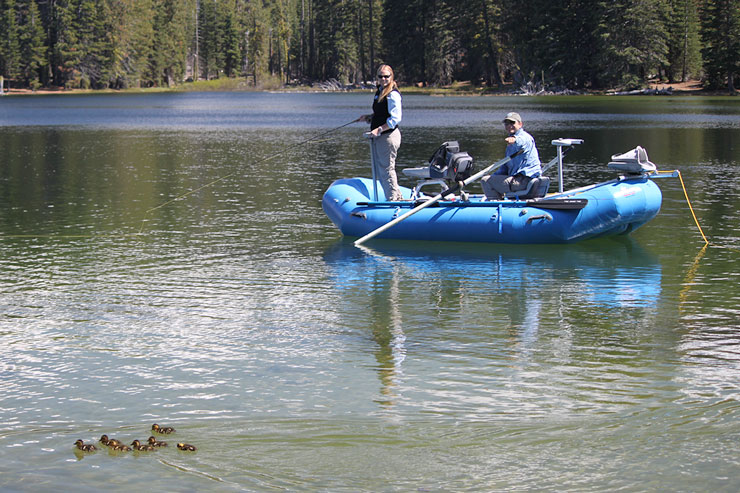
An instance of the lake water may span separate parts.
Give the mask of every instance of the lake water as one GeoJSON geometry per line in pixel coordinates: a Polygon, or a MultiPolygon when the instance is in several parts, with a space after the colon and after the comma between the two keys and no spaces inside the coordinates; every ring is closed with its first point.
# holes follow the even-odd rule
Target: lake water
{"type": "Polygon", "coordinates": [[[0,491],[165,489],[175,491],[740,491],[740,192],[734,177],[740,166],[740,102],[737,98],[457,97],[405,96],[399,168],[420,165],[446,140],[456,140],[483,166],[503,157],[502,114],[519,110],[545,161],[555,156],[550,141],[561,136],[585,139],[566,159],[566,188],[613,177],[606,165],[610,156],[643,145],[660,170],[680,170],[694,210],[711,246],[704,245],[677,178],[658,180],[665,199],[658,217],[630,236],[563,246],[511,246],[373,241],[361,250],[341,236],[321,211],[320,198],[333,179],[369,175],[368,148],[361,124],[341,126],[369,110],[371,94],[173,94],[5,97],[0,103],[0,491]],[[154,422],[177,428],[166,449],[142,453],[76,452],[75,439],[95,442],[104,433],[128,442],[146,439],[154,422]],[[195,454],[176,450],[176,441],[197,445],[195,454]]]}

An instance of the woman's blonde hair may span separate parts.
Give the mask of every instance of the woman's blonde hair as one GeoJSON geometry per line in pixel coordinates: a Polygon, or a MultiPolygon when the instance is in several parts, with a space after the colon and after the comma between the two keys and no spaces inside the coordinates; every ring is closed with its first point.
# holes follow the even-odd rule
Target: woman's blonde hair
{"type": "Polygon", "coordinates": [[[378,101],[382,101],[390,92],[394,90],[398,90],[398,87],[396,83],[393,69],[387,64],[383,64],[378,67],[376,74],[376,76],[380,74],[382,70],[387,69],[385,70],[389,71],[391,76],[389,82],[390,82],[382,91],[379,96],[378,101]]]}

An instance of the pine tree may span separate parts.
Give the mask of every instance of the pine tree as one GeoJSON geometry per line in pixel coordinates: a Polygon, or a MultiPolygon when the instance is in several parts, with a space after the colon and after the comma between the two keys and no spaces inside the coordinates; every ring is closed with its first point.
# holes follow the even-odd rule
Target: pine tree
{"type": "Polygon", "coordinates": [[[57,68],[56,79],[60,84],[68,87],[99,88],[107,86],[107,81],[103,80],[113,55],[110,35],[110,23],[106,24],[106,17],[109,13],[108,4],[103,0],[59,0],[54,5],[54,24],[56,39],[53,52],[54,64],[57,68]]]}
{"type": "Polygon", "coordinates": [[[189,42],[193,28],[194,18],[189,14],[195,10],[195,0],[155,0],[153,7],[153,16],[152,23],[153,37],[145,75],[147,85],[172,87],[177,81],[182,81],[185,73],[189,42]]]}
{"type": "Polygon", "coordinates": [[[600,2],[602,10],[601,21],[597,28],[599,53],[597,59],[603,68],[601,83],[605,86],[616,85],[628,88],[640,86],[662,66],[666,65],[667,43],[668,34],[665,26],[666,6],[663,0],[618,0],[600,2]]]}
{"type": "Polygon", "coordinates": [[[317,77],[323,80],[335,78],[345,83],[355,78],[355,73],[359,71],[358,60],[358,48],[356,42],[356,29],[354,2],[347,0],[326,0],[322,2],[313,2],[313,14],[312,21],[315,38],[314,68],[317,77]]]}
{"type": "Polygon", "coordinates": [[[380,51],[382,60],[393,66],[397,79],[409,82],[417,82],[427,83],[425,48],[426,29],[427,25],[423,5],[425,0],[410,0],[406,1],[386,1],[382,22],[383,28],[382,32],[384,48],[380,51]]]}
{"type": "Polygon", "coordinates": [[[251,75],[253,80],[253,85],[256,87],[262,76],[266,73],[268,64],[267,56],[268,52],[269,25],[267,21],[266,14],[261,2],[247,2],[239,11],[239,21],[243,35],[242,39],[244,44],[240,52],[244,53],[244,70],[245,75],[251,75]]]}
{"type": "Polygon", "coordinates": [[[43,66],[45,59],[44,32],[36,0],[22,0],[17,3],[19,23],[18,27],[19,55],[18,69],[20,81],[24,86],[36,89],[40,86],[39,70],[43,66]]]}
{"type": "Polygon", "coordinates": [[[54,79],[56,84],[61,85],[65,85],[74,78],[74,67],[79,61],[81,53],[77,33],[73,26],[75,5],[69,0],[62,0],[53,4],[52,20],[55,37],[55,41],[53,47],[53,56],[52,65],[54,68],[54,79]]]}
{"type": "Polygon", "coordinates": [[[147,79],[149,64],[154,48],[155,39],[154,28],[155,11],[153,0],[128,0],[124,2],[107,0],[109,4],[104,22],[111,25],[108,29],[108,42],[104,44],[106,66],[103,76],[109,87],[117,88],[136,87],[141,85],[150,86],[153,82],[147,79]]]}
{"type": "Polygon", "coordinates": [[[452,83],[455,68],[458,64],[462,53],[458,37],[451,27],[458,7],[457,2],[449,2],[442,0],[424,1],[425,12],[424,14],[428,19],[426,30],[427,35],[424,39],[425,79],[439,85],[446,85],[452,83]]]}
{"type": "Polygon", "coordinates": [[[707,86],[712,89],[717,89],[725,85],[730,93],[734,93],[740,74],[740,0],[705,0],[701,14],[702,18],[702,26],[701,35],[704,46],[702,53],[704,60],[704,68],[707,86]]]}
{"type": "Polygon", "coordinates": [[[700,39],[699,35],[700,27],[697,0],[670,0],[670,11],[667,25],[669,34],[666,74],[669,82],[679,81],[683,82],[700,74],[701,67],[700,39]]]}
{"type": "Polygon", "coordinates": [[[503,49],[501,38],[501,32],[499,26],[502,13],[502,8],[499,1],[485,0],[476,0],[470,11],[476,12],[476,7],[481,10],[478,19],[479,28],[474,32],[483,34],[479,36],[474,35],[469,46],[476,46],[475,40],[479,38],[481,42],[482,49],[480,50],[482,54],[477,57],[473,55],[467,64],[473,67],[473,60],[479,59],[483,59],[483,70],[486,83],[490,88],[494,85],[501,87],[503,86],[503,80],[501,76],[501,56],[503,49]]]}
{"type": "Polygon", "coordinates": [[[215,74],[217,78],[220,55],[218,51],[218,47],[220,36],[218,23],[217,0],[200,0],[200,6],[198,20],[199,43],[198,47],[199,57],[200,72],[199,76],[203,76],[207,80],[212,78],[215,74]]]}
{"type": "Polygon", "coordinates": [[[240,72],[241,58],[241,54],[239,46],[239,34],[238,27],[233,10],[224,12],[222,23],[222,30],[224,37],[222,41],[222,49],[224,53],[223,64],[223,68],[224,74],[228,77],[236,76],[240,72]]]}
{"type": "Polygon", "coordinates": [[[587,0],[560,0],[550,4],[546,17],[546,27],[537,39],[541,46],[539,68],[544,77],[546,85],[561,88],[579,89],[596,87],[600,84],[599,78],[602,68],[599,56],[599,44],[594,26],[598,26],[602,12],[599,5],[587,0]]]}
{"type": "Polygon", "coordinates": [[[507,74],[516,87],[522,87],[533,79],[538,64],[535,58],[535,44],[531,41],[536,38],[539,13],[542,7],[539,0],[534,0],[523,6],[514,0],[502,0],[503,14],[501,18],[502,28],[502,42],[507,48],[507,74]]]}
{"type": "Polygon", "coordinates": [[[7,80],[8,87],[10,87],[10,81],[19,77],[21,73],[21,66],[19,36],[20,31],[17,20],[18,16],[15,0],[0,0],[0,32],[4,33],[0,38],[0,75],[3,75],[7,80]]]}
{"type": "Polygon", "coordinates": [[[335,35],[336,63],[335,70],[332,76],[337,78],[340,82],[345,83],[353,82],[359,72],[359,52],[356,33],[357,24],[355,21],[355,8],[356,0],[340,0],[335,35]]]}

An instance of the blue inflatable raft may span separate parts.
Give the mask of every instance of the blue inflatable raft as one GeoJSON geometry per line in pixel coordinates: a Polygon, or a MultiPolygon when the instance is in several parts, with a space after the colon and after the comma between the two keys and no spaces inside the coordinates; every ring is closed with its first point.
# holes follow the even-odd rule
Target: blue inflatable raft
{"type": "MultiPolygon", "coordinates": [[[[630,233],[655,217],[661,208],[662,193],[650,176],[658,174],[642,148],[638,147],[633,151],[637,157],[631,160],[625,157],[631,153],[611,157],[614,161],[609,166],[625,173],[609,181],[541,197],[515,197],[498,201],[485,201],[483,196],[472,196],[463,192],[459,195],[447,194],[429,206],[422,208],[385,230],[384,226],[416,208],[430,197],[419,197],[419,187],[413,190],[401,186],[403,196],[413,200],[394,202],[386,201],[382,191],[371,179],[363,178],[340,179],[331,184],[323,196],[322,205],[326,214],[346,237],[366,237],[381,228],[376,238],[385,239],[530,244],[572,243],[592,238],[630,233]]],[[[558,152],[562,184],[562,155],[558,147],[558,152]]]]}

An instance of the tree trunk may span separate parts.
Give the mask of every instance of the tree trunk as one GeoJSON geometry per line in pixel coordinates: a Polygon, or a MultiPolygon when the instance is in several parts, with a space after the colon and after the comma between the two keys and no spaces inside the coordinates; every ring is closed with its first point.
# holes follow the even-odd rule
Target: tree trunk
{"type": "Polygon", "coordinates": [[[363,25],[362,18],[362,9],[358,7],[358,29],[359,35],[360,71],[361,83],[367,81],[366,74],[365,58],[364,35],[363,25]]]}
{"type": "Polygon", "coordinates": [[[494,83],[501,89],[503,86],[503,81],[499,69],[498,60],[498,56],[495,50],[494,50],[492,38],[493,34],[490,28],[490,23],[488,9],[488,5],[486,0],[483,0],[483,13],[486,32],[486,38],[489,55],[489,63],[486,64],[487,80],[489,87],[494,83]],[[490,79],[492,75],[494,79],[490,79]]]}
{"type": "Polygon", "coordinates": [[[373,13],[373,0],[368,0],[369,12],[368,28],[369,34],[369,48],[370,52],[369,65],[370,69],[368,73],[373,74],[375,69],[374,39],[374,36],[373,29],[374,31],[373,13]]]}
{"type": "Polygon", "coordinates": [[[301,0],[301,7],[300,30],[300,58],[299,60],[301,77],[305,77],[305,38],[305,0],[301,0]]]}
{"type": "Polygon", "coordinates": [[[199,46],[200,42],[199,37],[199,18],[200,0],[196,0],[195,19],[195,48],[193,70],[193,80],[195,81],[199,80],[199,69],[200,71],[199,62],[199,46]]]}

